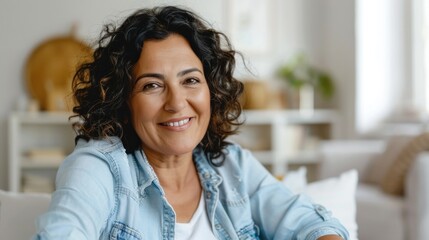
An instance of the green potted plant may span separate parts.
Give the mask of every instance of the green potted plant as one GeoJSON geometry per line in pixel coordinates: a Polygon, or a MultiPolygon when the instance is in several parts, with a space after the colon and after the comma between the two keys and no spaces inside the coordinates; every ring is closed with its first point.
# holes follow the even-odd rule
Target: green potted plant
{"type": "Polygon", "coordinates": [[[284,65],[279,68],[278,74],[280,78],[286,81],[287,85],[291,88],[300,91],[300,108],[302,108],[303,101],[305,101],[306,107],[313,107],[312,103],[314,96],[314,91],[319,92],[323,98],[330,99],[334,95],[335,89],[333,80],[329,74],[310,65],[307,61],[304,54],[298,54],[284,65]]]}

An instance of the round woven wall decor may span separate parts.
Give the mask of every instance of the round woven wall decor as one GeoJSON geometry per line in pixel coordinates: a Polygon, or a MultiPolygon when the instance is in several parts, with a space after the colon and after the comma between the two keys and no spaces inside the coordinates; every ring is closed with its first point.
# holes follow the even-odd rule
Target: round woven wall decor
{"type": "Polygon", "coordinates": [[[31,97],[39,103],[41,110],[52,111],[67,111],[71,110],[71,83],[77,67],[81,63],[90,59],[92,52],[91,47],[78,40],[72,36],[63,36],[48,39],[35,48],[28,58],[26,65],[26,71],[25,76],[28,89],[31,97]]]}

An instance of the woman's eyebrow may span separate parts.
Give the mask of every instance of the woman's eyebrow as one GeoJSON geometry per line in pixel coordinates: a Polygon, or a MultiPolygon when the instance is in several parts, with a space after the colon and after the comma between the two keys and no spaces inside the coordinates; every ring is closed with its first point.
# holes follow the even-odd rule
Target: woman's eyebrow
{"type": "MultiPolygon", "coordinates": [[[[137,77],[135,81],[137,82],[139,80],[143,78],[149,77],[152,78],[157,78],[161,80],[165,80],[165,76],[163,74],[157,73],[145,73],[137,77]]],[[[200,73],[203,74],[201,70],[197,68],[189,68],[191,69],[186,69],[176,74],[178,75],[176,76],[181,77],[192,72],[196,72],[195,71],[200,73]]]]}
{"type": "Polygon", "coordinates": [[[161,80],[165,80],[165,79],[164,75],[157,73],[145,73],[141,75],[136,78],[135,81],[136,82],[141,79],[144,78],[148,77],[153,78],[157,78],[161,80]]]}
{"type": "Polygon", "coordinates": [[[188,69],[181,71],[176,75],[179,77],[181,77],[189,73],[197,71],[198,72],[202,74],[203,74],[201,70],[197,68],[191,68],[189,69],[188,69]]]}

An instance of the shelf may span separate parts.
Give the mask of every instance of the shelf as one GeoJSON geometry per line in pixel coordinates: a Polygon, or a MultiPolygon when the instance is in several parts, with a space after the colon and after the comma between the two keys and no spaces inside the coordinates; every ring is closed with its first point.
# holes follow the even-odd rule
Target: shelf
{"type": "Polygon", "coordinates": [[[310,164],[314,164],[318,163],[319,155],[317,151],[303,151],[302,153],[296,154],[292,156],[288,156],[287,159],[288,164],[303,164],[301,165],[310,164]]]}
{"type": "Polygon", "coordinates": [[[44,159],[35,159],[23,158],[21,161],[21,168],[26,170],[35,169],[49,169],[53,168],[55,169],[59,167],[61,163],[64,159],[63,158],[59,159],[52,159],[48,161],[44,159]]]}
{"type": "Polygon", "coordinates": [[[19,119],[19,120],[21,124],[41,124],[45,125],[48,124],[65,124],[70,123],[69,118],[74,113],[64,112],[16,112],[10,117],[19,119]]]}
{"type": "Polygon", "coordinates": [[[51,189],[51,186],[43,186],[43,183],[50,183],[54,181],[56,172],[65,155],[73,150],[75,133],[72,127],[73,120],[68,120],[72,113],[66,112],[14,112],[9,117],[8,125],[9,163],[9,191],[16,192],[32,189],[39,189],[44,192],[47,189],[51,189]],[[30,180],[25,180],[25,176],[36,176],[47,177],[47,181],[39,181],[37,186],[30,180]]]}
{"type": "MultiPolygon", "coordinates": [[[[282,159],[283,164],[304,164],[302,165],[309,164],[314,164],[318,163],[318,156],[319,156],[317,151],[306,151],[295,154],[293,154],[289,155],[282,159]]],[[[273,155],[272,151],[252,151],[252,152],[256,159],[257,159],[263,164],[272,164],[273,155]]]]}
{"type": "Polygon", "coordinates": [[[288,165],[314,165],[318,163],[318,143],[322,140],[335,138],[337,134],[339,122],[339,117],[336,111],[327,109],[318,109],[311,112],[304,112],[297,110],[244,110],[240,120],[244,122],[239,130],[239,134],[230,138],[235,142],[252,151],[257,159],[263,164],[267,166],[275,176],[283,176],[287,171],[288,165]]]}
{"type": "Polygon", "coordinates": [[[252,151],[252,152],[256,159],[257,159],[263,164],[270,164],[272,161],[273,155],[271,151],[252,151]]]}
{"type": "Polygon", "coordinates": [[[319,109],[321,110],[316,110],[311,113],[304,113],[298,110],[244,110],[241,120],[245,120],[245,124],[267,124],[271,123],[280,122],[288,124],[309,124],[328,123],[332,123],[338,121],[338,114],[334,110],[319,109]]]}

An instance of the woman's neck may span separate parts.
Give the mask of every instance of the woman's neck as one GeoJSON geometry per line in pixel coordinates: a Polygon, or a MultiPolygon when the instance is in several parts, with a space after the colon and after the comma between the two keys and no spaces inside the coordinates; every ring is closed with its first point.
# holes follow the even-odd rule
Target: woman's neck
{"type": "Polygon", "coordinates": [[[152,166],[159,180],[162,187],[167,191],[180,192],[185,188],[191,185],[195,181],[199,182],[198,174],[192,159],[185,162],[164,165],[162,164],[153,164],[152,166]]]}
{"type": "Polygon", "coordinates": [[[155,158],[152,156],[147,156],[149,162],[155,172],[164,191],[168,201],[176,212],[176,222],[189,222],[197,208],[201,196],[202,190],[197,170],[192,158],[192,154],[186,156],[162,158],[155,158]]]}
{"type": "Polygon", "coordinates": [[[150,165],[151,165],[155,172],[163,188],[167,188],[171,190],[175,190],[179,191],[184,187],[190,183],[188,182],[198,179],[198,174],[195,165],[193,161],[193,156],[192,152],[184,154],[178,155],[167,155],[152,151],[144,148],[144,152],[150,165]]]}

